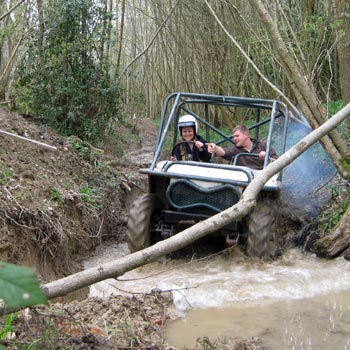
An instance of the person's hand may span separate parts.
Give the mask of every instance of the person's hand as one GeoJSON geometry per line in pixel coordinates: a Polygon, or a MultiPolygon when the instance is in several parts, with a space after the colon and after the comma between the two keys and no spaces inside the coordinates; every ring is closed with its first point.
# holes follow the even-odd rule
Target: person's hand
{"type": "Polygon", "coordinates": [[[174,156],[170,156],[170,160],[172,161],[176,161],[178,159],[174,156]]]}
{"type": "Polygon", "coordinates": [[[266,152],[264,151],[259,152],[259,155],[258,155],[260,159],[264,160],[266,155],[266,152]]]}
{"type": "Polygon", "coordinates": [[[206,144],[208,148],[208,152],[211,153],[215,153],[216,147],[217,147],[215,143],[208,143],[206,144]]]}
{"type": "Polygon", "coordinates": [[[202,150],[202,148],[204,144],[202,142],[198,141],[194,141],[195,146],[200,150],[202,150]]]}

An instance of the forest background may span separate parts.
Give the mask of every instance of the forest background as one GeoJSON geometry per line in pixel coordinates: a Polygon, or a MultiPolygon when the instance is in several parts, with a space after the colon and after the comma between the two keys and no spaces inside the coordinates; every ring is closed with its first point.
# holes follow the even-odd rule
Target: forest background
{"type": "MultiPolygon", "coordinates": [[[[121,122],[125,116],[158,118],[165,97],[171,92],[180,91],[251,97],[279,98],[300,112],[315,125],[293,84],[300,90],[300,82],[292,83],[300,78],[314,95],[325,119],[350,100],[350,73],[348,67],[350,48],[349,2],[345,0],[303,1],[280,1],[264,2],[256,0],[246,1],[166,1],[69,0],[62,2],[53,0],[19,1],[4,0],[0,6],[1,45],[0,68],[0,98],[3,105],[15,106],[18,112],[35,116],[63,131],[94,141],[101,140],[113,126],[113,122],[121,122]],[[267,11],[260,17],[258,11],[267,11]]],[[[242,121],[243,116],[224,116],[222,123],[231,126],[242,121]]]]}
{"type": "MultiPolygon", "coordinates": [[[[42,123],[56,129],[64,136],[75,136],[94,145],[117,153],[128,135],[115,134],[116,127],[132,119],[147,118],[156,121],[160,114],[163,101],[168,94],[177,91],[263,98],[280,99],[288,105],[292,113],[302,114],[314,129],[320,126],[333,114],[350,102],[350,2],[346,0],[298,1],[273,1],[251,0],[247,1],[203,0],[194,1],[176,0],[119,1],[115,0],[46,0],[3,0],[0,7],[0,106],[37,119],[42,123]]],[[[321,140],[322,144],[342,178],[350,179],[349,119],[321,140]]],[[[342,252],[350,246],[348,238],[350,210],[348,204],[333,229],[334,244],[326,246],[324,255],[332,256],[337,242],[342,241],[342,252]]],[[[247,122],[245,115],[224,115],[216,115],[217,126],[229,128],[236,124],[247,122]]]]}

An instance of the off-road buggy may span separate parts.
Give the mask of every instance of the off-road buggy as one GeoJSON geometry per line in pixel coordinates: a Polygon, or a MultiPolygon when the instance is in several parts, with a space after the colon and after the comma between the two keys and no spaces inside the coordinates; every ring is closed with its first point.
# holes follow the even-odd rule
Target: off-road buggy
{"type": "MultiPolygon", "coordinates": [[[[229,164],[218,157],[212,158],[210,163],[190,161],[169,160],[179,138],[177,125],[180,117],[185,114],[194,116],[199,126],[199,134],[208,142],[213,142],[223,147],[234,146],[230,128],[222,126],[232,124],[233,116],[248,126],[252,138],[266,140],[268,156],[272,147],[279,156],[285,151],[288,116],[288,111],[285,105],[277,100],[246,98],[177,92],[167,96],[162,110],[159,129],[152,161],[149,168],[139,170],[148,176],[148,193],[139,197],[130,208],[128,223],[128,244],[131,252],[135,252],[171,236],[196,223],[227,209],[237,203],[246,187],[252,180],[258,170],[236,165],[237,157],[229,164]]],[[[232,239],[243,244],[249,256],[266,257],[270,252],[270,241],[272,237],[272,229],[277,207],[277,201],[281,187],[282,172],[271,178],[265,185],[258,197],[257,204],[248,216],[238,222],[232,223],[213,235],[232,239]]],[[[264,168],[268,165],[270,158],[265,157],[264,168]]],[[[240,156],[252,157],[257,155],[248,153],[240,156]]]]}

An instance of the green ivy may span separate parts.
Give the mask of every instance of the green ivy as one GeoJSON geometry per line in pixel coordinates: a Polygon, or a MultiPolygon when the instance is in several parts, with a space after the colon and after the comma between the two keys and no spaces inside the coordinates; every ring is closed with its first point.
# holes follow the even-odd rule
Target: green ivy
{"type": "Polygon", "coordinates": [[[336,114],[339,111],[344,107],[343,101],[341,100],[334,100],[336,101],[332,101],[327,105],[328,111],[329,114],[332,115],[336,114]]]}

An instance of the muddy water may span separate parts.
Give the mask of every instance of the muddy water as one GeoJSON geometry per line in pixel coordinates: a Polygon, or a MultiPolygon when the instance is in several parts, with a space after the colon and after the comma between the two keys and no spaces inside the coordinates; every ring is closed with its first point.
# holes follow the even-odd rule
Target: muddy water
{"type": "MultiPolygon", "coordinates": [[[[164,335],[169,343],[179,348],[183,346],[194,346],[196,338],[208,335],[211,339],[222,338],[226,336],[248,338],[255,336],[262,338],[265,346],[272,350],[317,349],[350,349],[350,263],[341,258],[331,261],[319,259],[312,255],[303,253],[298,250],[291,250],[281,259],[272,263],[253,262],[234,251],[199,261],[186,261],[165,259],[130,272],[120,277],[120,281],[106,280],[90,287],[90,296],[147,292],[155,288],[172,291],[174,304],[180,318],[168,324],[164,335]]],[[[86,263],[86,268],[128,253],[126,246],[115,246],[99,252],[86,263]]]]}
{"type": "Polygon", "coordinates": [[[297,300],[293,299],[252,301],[236,303],[226,308],[216,308],[190,311],[185,318],[176,321],[166,329],[166,337],[168,342],[180,348],[185,345],[190,347],[194,346],[196,338],[206,335],[211,339],[224,338],[228,336],[239,337],[246,339],[258,336],[263,340],[263,344],[270,349],[276,350],[291,349],[350,349],[350,325],[349,292],[344,291],[297,300]]]}

